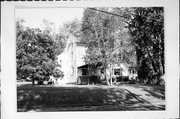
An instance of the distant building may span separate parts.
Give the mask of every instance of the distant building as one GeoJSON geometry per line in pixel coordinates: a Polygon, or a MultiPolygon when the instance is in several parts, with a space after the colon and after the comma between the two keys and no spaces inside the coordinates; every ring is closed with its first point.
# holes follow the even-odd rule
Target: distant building
{"type": "MultiPolygon", "coordinates": [[[[73,83],[77,83],[80,76],[81,77],[88,77],[89,75],[88,71],[89,69],[89,65],[85,64],[83,57],[86,55],[86,48],[83,44],[79,43],[77,39],[73,36],[70,36],[67,42],[67,44],[65,48],[63,53],[58,56],[58,60],[61,65],[61,71],[65,72],[64,73],[64,77],[63,78],[58,80],[57,82],[60,84],[73,83]]],[[[120,63],[122,64],[114,64],[113,67],[113,77],[122,76],[131,77],[136,75],[133,74],[137,74],[135,68],[129,68],[126,64],[120,63]]],[[[97,70],[95,73],[95,74],[99,75],[100,73],[101,72],[97,70]]]]}

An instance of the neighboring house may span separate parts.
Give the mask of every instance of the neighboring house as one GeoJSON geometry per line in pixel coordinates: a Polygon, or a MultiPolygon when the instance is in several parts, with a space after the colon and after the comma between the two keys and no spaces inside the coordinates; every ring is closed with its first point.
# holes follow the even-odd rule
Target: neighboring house
{"type": "MultiPolygon", "coordinates": [[[[86,48],[83,44],[79,43],[77,39],[75,37],[71,36],[70,36],[67,42],[67,44],[65,48],[63,53],[62,54],[58,56],[58,60],[61,66],[61,71],[65,72],[64,73],[64,77],[63,78],[58,80],[57,82],[60,84],[73,83],[78,83],[80,77],[85,77],[85,78],[90,76],[88,72],[89,68],[89,65],[85,64],[83,57],[85,56],[86,52],[86,48]]],[[[130,68],[126,65],[122,63],[120,64],[114,64],[113,67],[113,77],[122,76],[131,77],[136,75],[133,74],[137,74],[133,67],[130,68]]],[[[91,78],[94,78],[94,76],[100,76],[100,70],[96,70],[94,73],[95,75],[91,76],[91,78]]],[[[86,78],[88,79],[90,78],[86,78]]]]}

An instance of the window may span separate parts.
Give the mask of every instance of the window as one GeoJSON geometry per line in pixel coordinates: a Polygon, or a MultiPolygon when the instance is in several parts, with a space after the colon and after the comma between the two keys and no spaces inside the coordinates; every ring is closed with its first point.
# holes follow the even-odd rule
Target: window
{"type": "Polygon", "coordinates": [[[62,65],[62,60],[59,60],[59,64],[62,65]]]}
{"type": "Polygon", "coordinates": [[[75,74],[74,73],[74,67],[71,67],[71,75],[75,74]]]}
{"type": "Polygon", "coordinates": [[[135,72],[133,68],[132,70],[132,74],[135,74],[135,72]]]}
{"type": "Polygon", "coordinates": [[[71,59],[73,59],[73,50],[71,53],[71,59]]]}
{"type": "Polygon", "coordinates": [[[136,70],[134,69],[129,69],[129,73],[132,74],[136,74],[136,70]]]}
{"type": "Polygon", "coordinates": [[[89,69],[86,68],[82,69],[82,75],[88,75],[88,70],[89,69]]]}
{"type": "Polygon", "coordinates": [[[114,75],[122,75],[122,73],[121,69],[114,69],[114,75]]]}
{"type": "Polygon", "coordinates": [[[72,50],[71,55],[73,58],[73,52],[72,50]]]}

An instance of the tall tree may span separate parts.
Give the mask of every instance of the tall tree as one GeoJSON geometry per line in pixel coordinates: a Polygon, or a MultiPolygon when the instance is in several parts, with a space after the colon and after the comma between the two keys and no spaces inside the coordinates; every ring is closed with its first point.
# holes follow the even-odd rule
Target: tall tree
{"type": "Polygon", "coordinates": [[[77,38],[78,38],[78,40],[81,35],[81,21],[78,19],[73,19],[72,21],[68,21],[63,24],[63,25],[59,27],[59,33],[64,39],[68,39],[69,36],[72,35],[77,38]]]}
{"type": "Polygon", "coordinates": [[[17,75],[18,79],[26,78],[28,77],[32,79],[32,83],[34,84],[34,81],[37,80],[40,82],[42,82],[50,75],[52,75],[53,71],[56,67],[57,65],[56,60],[56,56],[60,53],[59,48],[57,43],[59,43],[57,41],[62,39],[56,37],[56,40],[49,32],[45,32],[39,29],[28,28],[23,27],[23,24],[18,20],[16,24],[16,45],[17,49],[16,49],[17,69],[17,75]]]}
{"type": "Polygon", "coordinates": [[[43,26],[42,30],[43,34],[45,34],[51,37],[51,38],[55,43],[56,55],[58,55],[62,53],[64,48],[65,48],[66,43],[66,39],[65,39],[63,34],[62,32],[58,32],[56,29],[56,25],[52,22],[49,21],[45,19],[43,19],[42,23],[43,21],[43,26]]]}
{"type": "Polygon", "coordinates": [[[162,7],[151,7],[145,8],[139,7],[141,8],[135,8],[125,9],[127,10],[125,15],[129,24],[128,26],[129,32],[132,38],[132,43],[133,41],[136,45],[137,54],[139,69],[139,74],[140,78],[145,79],[151,79],[155,76],[159,78],[161,76],[165,73],[164,58],[164,12],[162,7]]]}
{"type": "Polygon", "coordinates": [[[129,39],[129,35],[128,37],[127,31],[124,27],[125,25],[124,20],[125,19],[111,14],[106,14],[109,13],[117,13],[115,12],[121,13],[122,11],[121,9],[105,8],[88,8],[83,12],[82,31],[83,35],[82,36],[82,42],[86,44],[87,50],[85,58],[86,63],[96,65],[101,64],[101,70],[104,70],[104,74],[108,85],[112,85],[112,68],[114,63],[125,62],[130,59],[124,54],[128,54],[131,46],[128,41],[129,39]]]}

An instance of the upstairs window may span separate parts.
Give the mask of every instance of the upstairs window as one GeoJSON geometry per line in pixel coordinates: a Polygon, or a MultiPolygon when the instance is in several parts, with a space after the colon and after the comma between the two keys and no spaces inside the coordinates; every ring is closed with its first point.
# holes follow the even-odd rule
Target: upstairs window
{"type": "Polygon", "coordinates": [[[74,75],[74,67],[71,67],[71,75],[74,75]]]}
{"type": "Polygon", "coordinates": [[[71,55],[73,58],[73,52],[72,50],[71,55]]]}

